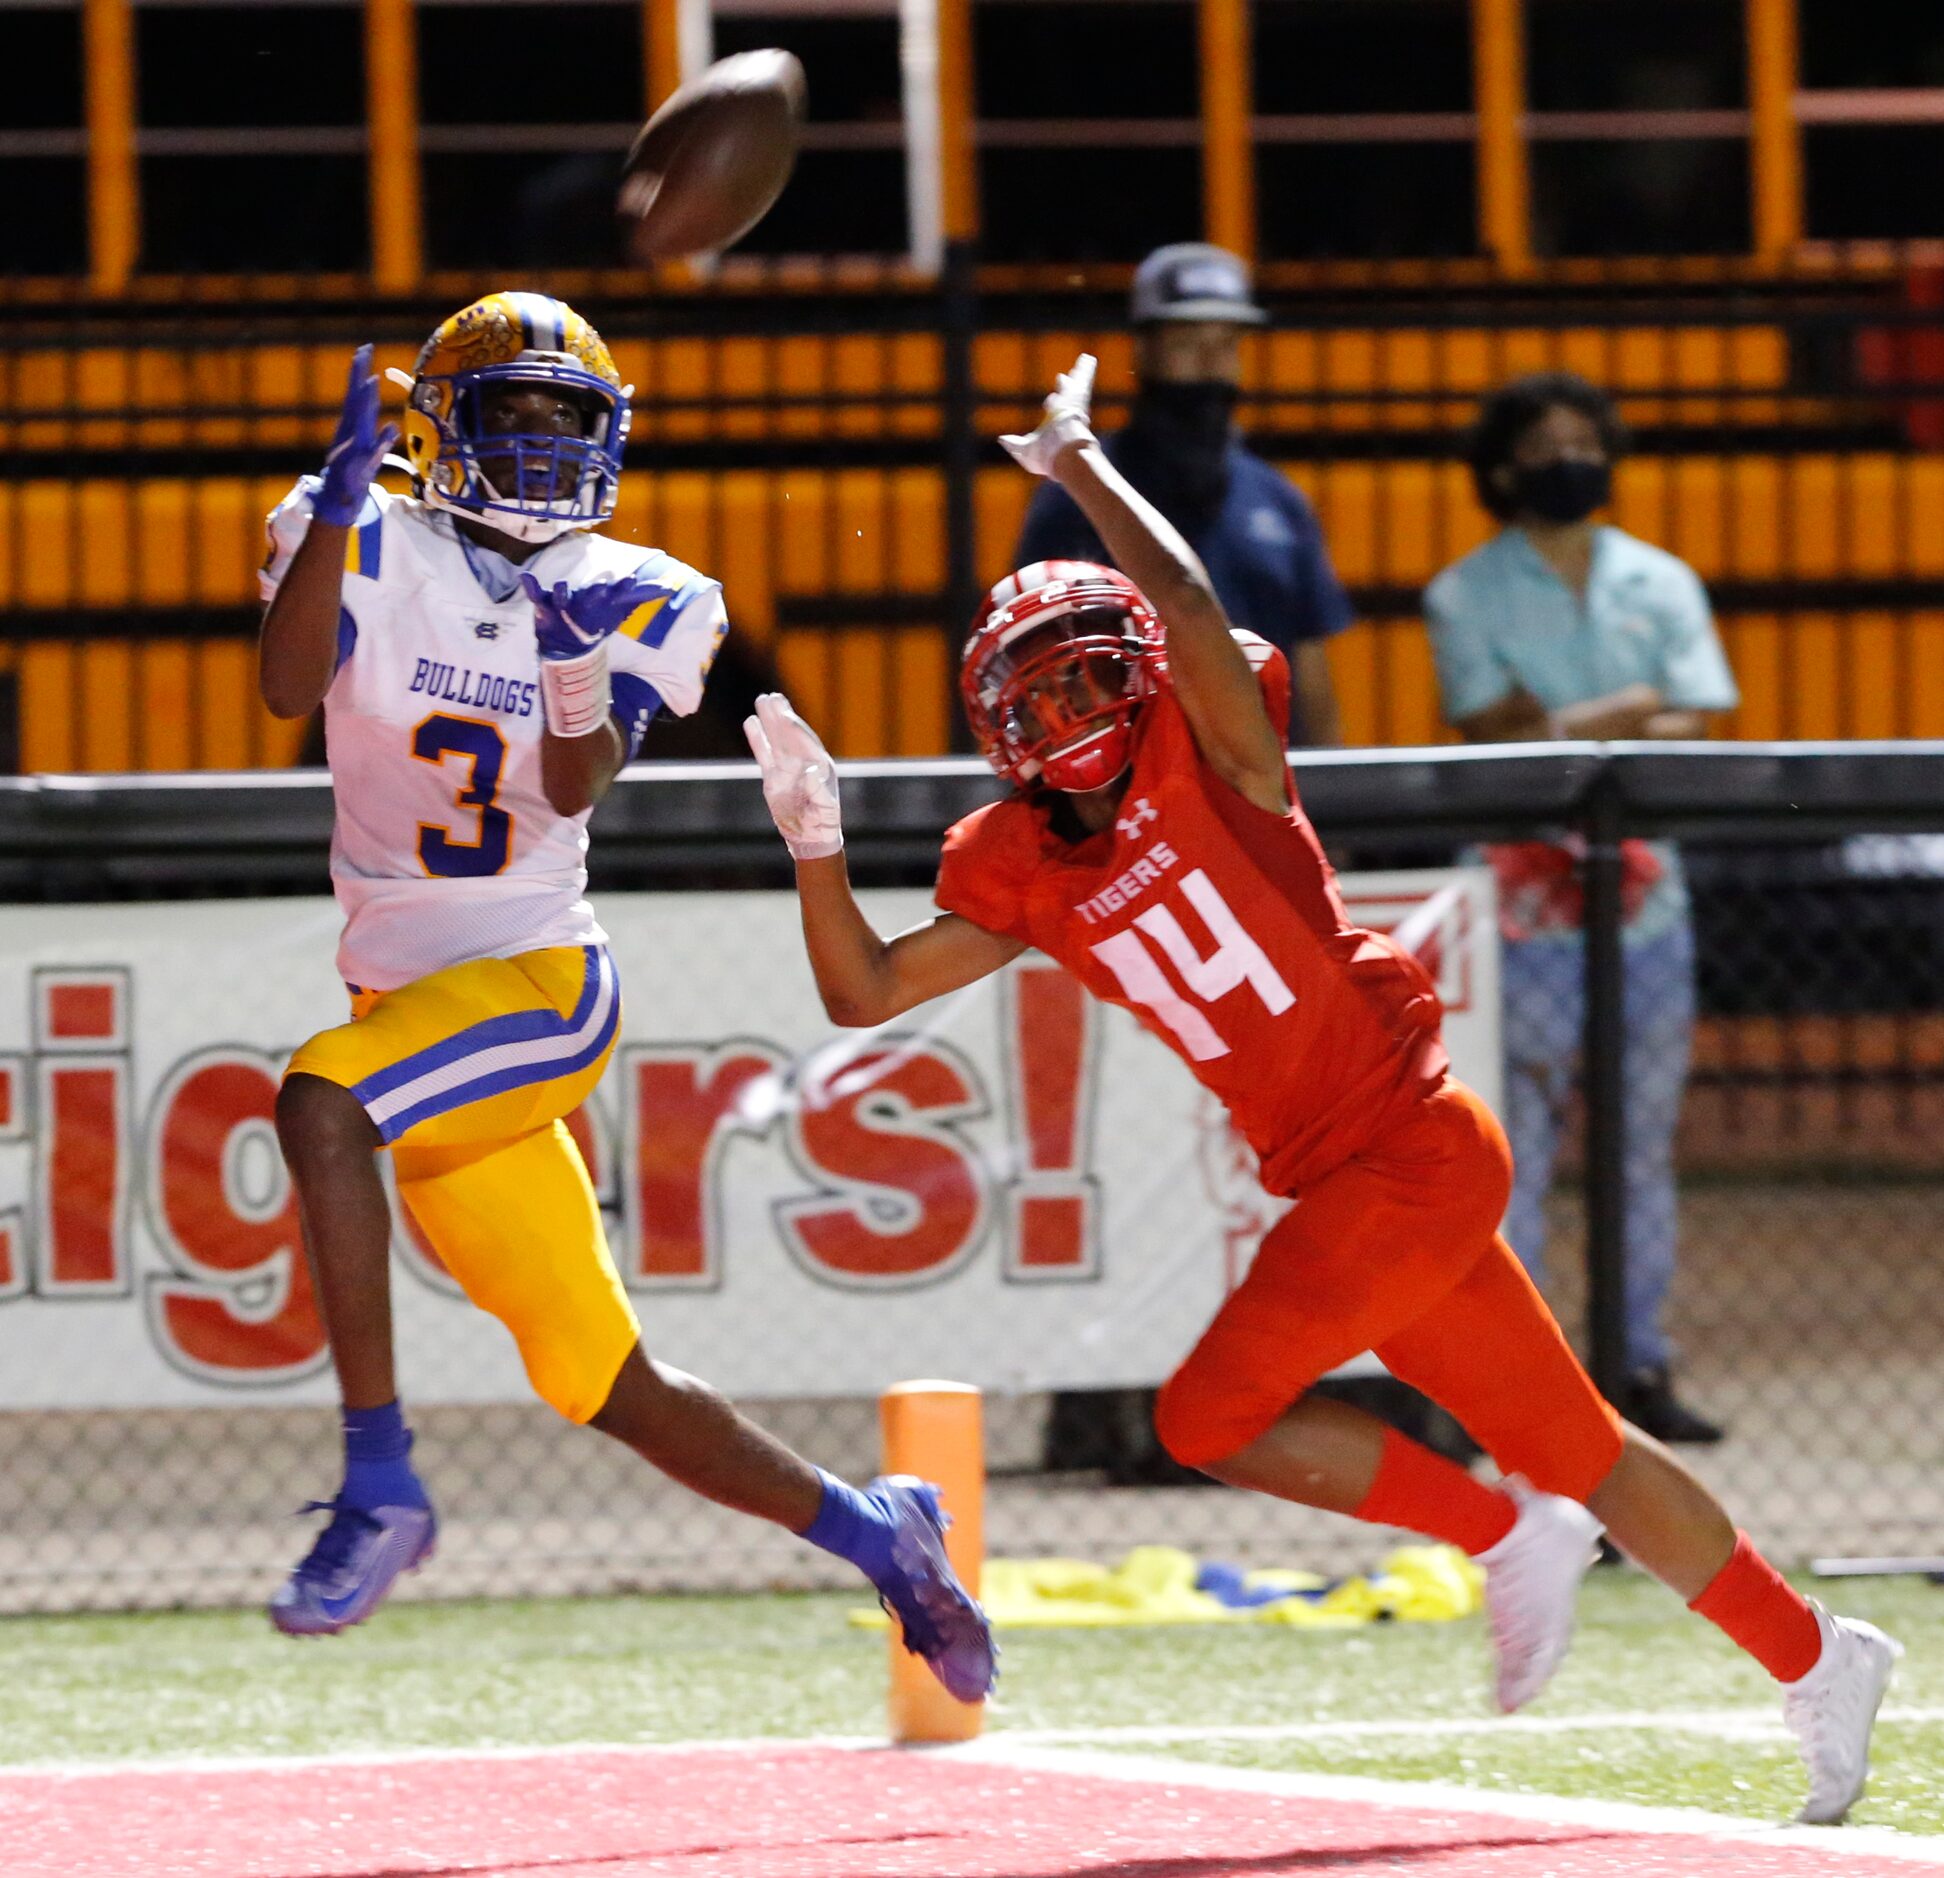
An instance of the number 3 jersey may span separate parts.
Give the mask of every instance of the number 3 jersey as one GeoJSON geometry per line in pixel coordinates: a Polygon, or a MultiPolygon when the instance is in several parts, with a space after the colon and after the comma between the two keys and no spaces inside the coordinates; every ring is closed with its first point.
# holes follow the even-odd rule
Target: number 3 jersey
{"type": "MultiPolygon", "coordinates": [[[[336,809],[331,874],[346,923],[338,955],[339,974],[356,986],[386,991],[457,963],[605,939],[585,898],[586,813],[563,817],[547,803],[541,776],[542,710],[533,606],[504,559],[463,543],[450,517],[374,488],[348,541],[335,674],[324,704],[336,809]]],[[[591,534],[576,532],[547,545],[523,564],[545,586],[629,577],[641,583],[641,603],[608,645],[613,707],[632,756],[657,709],[693,713],[725,626],[719,584],[665,554],[591,534]]],[[[268,519],[271,549],[259,581],[267,604],[309,526],[315,479],[305,477],[268,519]]]]}
{"type": "MultiPolygon", "coordinates": [[[[1438,998],[1424,968],[1395,944],[1351,925],[1327,861],[1300,804],[1279,816],[1250,803],[1208,768],[1173,691],[1164,685],[1137,713],[1130,780],[1114,827],[1074,843],[1053,832],[1047,796],[1018,793],[973,813],[948,831],[935,897],[940,907],[1042,950],[1173,1048],[1225,1107],[1257,1153],[1266,1189],[1291,1195],[1343,1162],[1374,1138],[1391,1114],[1436,1087],[1447,1071],[1438,998]]],[[[1282,680],[1281,656],[1259,643],[1266,692],[1282,680]]]]}

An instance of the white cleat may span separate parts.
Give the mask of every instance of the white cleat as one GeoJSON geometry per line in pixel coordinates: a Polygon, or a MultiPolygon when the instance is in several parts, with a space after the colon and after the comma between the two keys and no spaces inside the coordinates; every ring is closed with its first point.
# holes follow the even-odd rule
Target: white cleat
{"type": "Polygon", "coordinates": [[[1520,1507],[1512,1531],[1476,1559],[1486,1572],[1485,1601],[1496,1661],[1496,1699],[1499,1710],[1511,1714],[1536,1697],[1550,1680],[1570,1645],[1578,1585],[1596,1557],[1604,1526],[1586,1508],[1570,1499],[1534,1491],[1521,1480],[1504,1483],[1520,1507]]]}
{"type": "Polygon", "coordinates": [[[1865,1789],[1869,1771],[1868,1749],[1874,1721],[1903,1646],[1869,1623],[1833,1616],[1811,1601],[1822,1639],[1822,1652],[1814,1666],[1796,1682],[1784,1685],[1784,1717],[1796,1738],[1808,1775],[1810,1793],[1798,1819],[1803,1824],[1839,1824],[1865,1789]]]}

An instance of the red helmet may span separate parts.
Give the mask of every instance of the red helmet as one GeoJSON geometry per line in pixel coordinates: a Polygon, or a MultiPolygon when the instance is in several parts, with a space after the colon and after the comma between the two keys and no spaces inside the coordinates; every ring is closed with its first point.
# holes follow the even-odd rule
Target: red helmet
{"type": "Polygon", "coordinates": [[[1129,761],[1134,711],[1155,689],[1162,659],[1163,633],[1159,620],[1137,588],[1116,570],[1083,561],[1046,561],[1022,569],[996,584],[980,607],[964,651],[960,683],[968,721],[986,759],[1001,776],[1020,786],[1037,781],[1060,791],[1088,791],[1114,781],[1129,761]]]}

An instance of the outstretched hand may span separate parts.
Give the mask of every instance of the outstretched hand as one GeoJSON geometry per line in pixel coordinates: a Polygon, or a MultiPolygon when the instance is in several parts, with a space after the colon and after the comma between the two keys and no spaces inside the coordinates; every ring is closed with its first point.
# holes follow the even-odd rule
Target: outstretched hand
{"type": "Polygon", "coordinates": [[[620,581],[600,582],[575,590],[565,581],[556,581],[549,590],[529,571],[521,571],[521,584],[535,608],[535,633],[542,660],[563,661],[579,659],[599,649],[615,631],[633,602],[632,590],[620,581]]]}
{"type": "Polygon", "coordinates": [[[1097,362],[1094,355],[1083,352],[1070,370],[1057,376],[1054,389],[1045,399],[1040,424],[1030,433],[1000,435],[1000,444],[1024,468],[1037,476],[1051,475],[1056,458],[1067,448],[1094,440],[1089,415],[1097,362]]]}
{"type": "Polygon", "coordinates": [[[535,609],[534,623],[546,724],[556,736],[574,738],[591,734],[608,722],[612,701],[607,652],[608,640],[627,628],[638,609],[655,604],[655,596],[629,577],[600,581],[575,589],[562,580],[547,588],[529,571],[521,570],[521,585],[535,609]]]}
{"type": "Polygon", "coordinates": [[[355,351],[339,423],[326,456],[321,485],[313,501],[313,517],[330,525],[351,527],[357,522],[370,486],[384,458],[398,439],[397,427],[389,424],[380,429],[378,378],[371,370],[373,347],[367,342],[355,351]]]}
{"type": "Polygon", "coordinates": [[[818,736],[779,692],[759,695],[753,715],[745,720],[744,730],[761,774],[766,804],[791,854],[800,861],[837,855],[843,847],[838,781],[834,763],[818,736]]]}

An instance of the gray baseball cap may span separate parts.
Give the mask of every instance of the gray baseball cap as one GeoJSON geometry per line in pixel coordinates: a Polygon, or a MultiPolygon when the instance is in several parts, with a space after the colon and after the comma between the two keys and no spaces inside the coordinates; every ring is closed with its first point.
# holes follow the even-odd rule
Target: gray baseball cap
{"type": "Polygon", "coordinates": [[[1252,325],[1266,324],[1267,314],[1253,302],[1249,269],[1239,255],[1207,243],[1176,243],[1154,250],[1139,264],[1131,287],[1129,319],[1135,325],[1166,321],[1224,321],[1252,325]]]}

